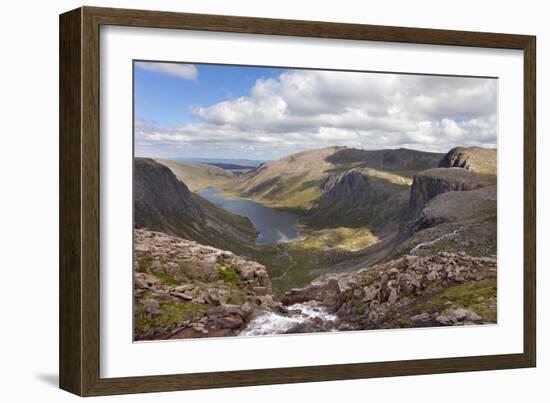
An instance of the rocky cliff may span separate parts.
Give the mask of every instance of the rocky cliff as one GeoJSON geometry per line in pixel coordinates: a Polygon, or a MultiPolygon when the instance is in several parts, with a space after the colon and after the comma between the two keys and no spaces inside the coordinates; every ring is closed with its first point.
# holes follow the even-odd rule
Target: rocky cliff
{"type": "Polygon", "coordinates": [[[421,172],[414,177],[408,206],[407,217],[398,234],[399,244],[394,250],[393,255],[413,252],[423,254],[436,253],[440,251],[465,251],[474,255],[496,254],[497,187],[496,176],[478,173],[462,168],[438,168],[421,172]]]}
{"type": "Polygon", "coordinates": [[[425,206],[428,201],[440,194],[453,191],[465,191],[472,190],[492,185],[496,185],[496,177],[491,175],[479,174],[463,168],[436,168],[423,171],[414,176],[410,193],[409,206],[410,214],[416,214],[425,206]]]}
{"type": "Polygon", "coordinates": [[[172,171],[165,166],[151,159],[141,158],[136,158],[134,165],[134,223],[137,228],[147,228],[164,232],[172,235],[176,235],[221,248],[240,251],[254,244],[257,232],[247,218],[232,214],[190,191],[182,181],[178,180],[172,171]]]}
{"type": "Polygon", "coordinates": [[[450,167],[455,167],[464,168],[471,171],[486,174],[496,175],[497,165],[497,150],[478,147],[457,147],[452,149],[443,157],[438,166],[447,168],[450,167]]]}
{"type": "Polygon", "coordinates": [[[461,253],[439,253],[435,255],[422,257],[414,256],[406,256],[351,273],[325,275],[312,282],[308,287],[292,290],[284,296],[283,303],[289,305],[311,301],[317,301],[338,317],[337,330],[349,330],[475,324],[496,322],[496,257],[474,257],[461,253]]]}
{"type": "Polygon", "coordinates": [[[267,310],[285,310],[271,296],[271,283],[265,267],[257,262],[246,260],[228,251],[199,244],[193,241],[160,232],[137,228],[134,232],[134,320],[135,340],[142,340],[236,335],[257,315],[267,310]]]}
{"type": "Polygon", "coordinates": [[[368,168],[355,168],[341,173],[331,173],[320,183],[321,196],[311,209],[307,217],[308,223],[325,227],[336,226],[345,226],[352,227],[365,226],[374,231],[388,232],[397,229],[404,216],[407,205],[407,198],[410,189],[405,183],[399,184],[378,176],[374,171],[368,168]]]}

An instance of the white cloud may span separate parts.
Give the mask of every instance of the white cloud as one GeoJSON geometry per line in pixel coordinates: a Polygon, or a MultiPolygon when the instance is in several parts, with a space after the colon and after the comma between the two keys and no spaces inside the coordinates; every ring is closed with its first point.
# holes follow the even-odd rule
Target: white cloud
{"type": "Polygon", "coordinates": [[[175,147],[174,155],[214,156],[222,150],[227,150],[224,154],[240,157],[275,158],[305,149],[336,145],[366,148],[385,148],[406,147],[424,150],[444,152],[457,145],[472,146],[496,146],[496,97],[497,81],[490,79],[300,70],[289,70],[274,78],[257,80],[249,95],[206,106],[195,107],[190,111],[200,122],[164,128],[149,124],[137,130],[137,147],[144,153],[156,151],[170,154],[175,147]]]}
{"type": "Polygon", "coordinates": [[[144,70],[156,72],[167,75],[169,75],[188,80],[195,80],[198,76],[198,72],[195,66],[191,64],[165,63],[159,62],[136,62],[136,65],[140,68],[144,70]]]}

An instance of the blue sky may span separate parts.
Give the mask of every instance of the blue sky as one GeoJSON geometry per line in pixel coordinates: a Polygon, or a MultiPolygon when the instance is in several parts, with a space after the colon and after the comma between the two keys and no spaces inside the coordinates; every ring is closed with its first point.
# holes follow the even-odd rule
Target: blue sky
{"type": "Polygon", "coordinates": [[[190,113],[190,106],[209,106],[225,100],[248,95],[257,79],[275,77],[279,75],[284,70],[275,68],[194,64],[198,74],[196,78],[191,80],[168,74],[144,69],[137,63],[134,70],[135,88],[135,115],[140,119],[156,122],[160,126],[166,126],[200,121],[190,113]]]}
{"type": "Polygon", "coordinates": [[[497,147],[497,95],[498,83],[497,79],[394,74],[390,73],[352,72],[159,62],[134,62],[135,151],[137,156],[172,158],[225,158],[271,160],[304,150],[332,146],[344,146],[367,149],[396,148],[403,147],[428,151],[445,152],[456,146],[497,147]]]}

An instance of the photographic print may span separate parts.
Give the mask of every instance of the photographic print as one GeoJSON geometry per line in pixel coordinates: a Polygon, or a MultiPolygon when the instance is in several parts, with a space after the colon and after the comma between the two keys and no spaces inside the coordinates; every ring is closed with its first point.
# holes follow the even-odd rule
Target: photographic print
{"type": "Polygon", "coordinates": [[[497,78],[488,77],[441,76],[380,72],[345,71],[150,61],[134,61],[134,159],[133,163],[134,317],[134,341],[165,340],[229,336],[263,336],[287,334],[497,324],[497,78]]]}

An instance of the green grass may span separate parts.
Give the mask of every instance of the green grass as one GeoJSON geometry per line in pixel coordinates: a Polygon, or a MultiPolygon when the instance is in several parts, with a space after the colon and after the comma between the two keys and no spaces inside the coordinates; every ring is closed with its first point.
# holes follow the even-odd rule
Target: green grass
{"type": "Polygon", "coordinates": [[[167,273],[162,273],[158,272],[160,273],[155,273],[154,276],[155,277],[161,282],[161,284],[169,286],[175,286],[180,285],[180,283],[167,273]]]}
{"type": "Polygon", "coordinates": [[[439,308],[445,308],[444,314],[452,310],[459,308],[463,308],[471,310],[475,312],[488,322],[496,322],[497,316],[496,308],[497,292],[497,284],[496,279],[486,279],[478,282],[474,281],[455,286],[447,289],[442,293],[435,296],[421,306],[421,310],[427,310],[439,308]]]}
{"type": "Polygon", "coordinates": [[[150,267],[154,259],[149,253],[143,253],[145,252],[141,253],[136,253],[136,260],[138,264],[137,271],[142,273],[147,271],[150,267]]]}
{"type": "Polygon", "coordinates": [[[222,264],[218,264],[220,278],[227,284],[237,285],[241,283],[240,277],[239,276],[235,267],[231,266],[226,266],[222,264]]]}
{"type": "Polygon", "coordinates": [[[268,207],[293,211],[301,211],[312,206],[313,202],[321,196],[321,192],[319,188],[319,180],[313,180],[305,178],[303,180],[299,180],[289,184],[288,189],[274,197],[268,196],[244,196],[239,192],[231,189],[229,185],[223,188],[224,190],[223,196],[229,198],[235,199],[239,198],[258,202],[268,207]]]}
{"type": "Polygon", "coordinates": [[[253,259],[266,266],[272,283],[273,292],[276,297],[281,297],[286,292],[293,288],[299,288],[307,285],[319,275],[312,270],[332,266],[345,260],[349,259],[350,253],[339,249],[333,249],[325,251],[317,249],[307,249],[299,247],[295,247],[293,242],[279,244],[275,247],[273,246],[262,248],[262,250],[256,253],[253,259]]]}
{"type": "Polygon", "coordinates": [[[161,305],[161,313],[150,320],[146,319],[145,316],[143,305],[137,305],[138,317],[135,322],[135,326],[138,331],[144,332],[154,327],[169,325],[173,324],[177,325],[198,314],[202,314],[212,307],[212,305],[206,304],[199,304],[187,302],[183,302],[181,303],[167,303],[161,305]]]}
{"type": "Polygon", "coordinates": [[[293,248],[299,248],[308,250],[317,249],[328,249],[335,248],[340,250],[353,252],[367,247],[377,242],[378,238],[366,227],[360,228],[338,227],[305,232],[305,239],[292,243],[293,248]]]}
{"type": "Polygon", "coordinates": [[[247,301],[240,295],[233,294],[228,298],[227,303],[233,305],[242,305],[247,301]]]}

